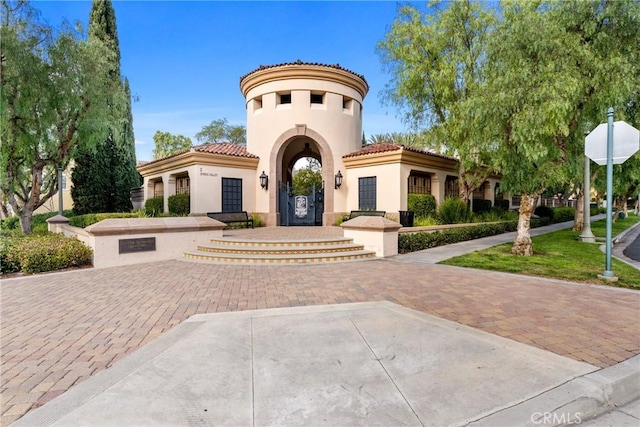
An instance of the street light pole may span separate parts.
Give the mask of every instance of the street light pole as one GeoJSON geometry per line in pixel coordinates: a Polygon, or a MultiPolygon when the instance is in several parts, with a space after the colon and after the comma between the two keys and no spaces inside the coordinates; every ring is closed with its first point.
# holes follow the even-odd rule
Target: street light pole
{"type": "Polygon", "coordinates": [[[590,160],[585,154],[584,178],[583,193],[583,205],[584,209],[583,216],[583,229],[581,234],[579,237],[580,241],[591,243],[595,243],[595,237],[591,231],[590,218],[590,160]]]}
{"type": "Polygon", "coordinates": [[[58,195],[59,207],[58,212],[60,216],[63,216],[63,203],[62,182],[62,166],[58,164],[57,168],[58,176],[58,195]]]}

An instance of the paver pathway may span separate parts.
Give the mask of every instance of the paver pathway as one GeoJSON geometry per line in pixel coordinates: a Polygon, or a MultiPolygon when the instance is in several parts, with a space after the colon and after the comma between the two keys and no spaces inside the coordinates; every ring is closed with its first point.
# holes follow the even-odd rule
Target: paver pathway
{"type": "Polygon", "coordinates": [[[640,292],[538,279],[493,272],[470,270],[455,267],[406,263],[389,260],[376,260],[355,263],[301,266],[230,266],[174,261],[98,270],[93,269],[28,277],[3,281],[1,297],[2,425],[6,425],[33,408],[42,405],[79,382],[104,369],[194,314],[263,308],[387,300],[602,367],[611,365],[640,353],[640,292]]]}

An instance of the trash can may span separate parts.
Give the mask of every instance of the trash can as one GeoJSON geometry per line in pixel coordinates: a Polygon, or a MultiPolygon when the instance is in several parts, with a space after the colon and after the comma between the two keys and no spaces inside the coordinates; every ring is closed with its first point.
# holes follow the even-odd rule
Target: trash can
{"type": "Polygon", "coordinates": [[[412,211],[399,211],[400,223],[403,227],[413,227],[414,223],[414,212],[412,211]]]}

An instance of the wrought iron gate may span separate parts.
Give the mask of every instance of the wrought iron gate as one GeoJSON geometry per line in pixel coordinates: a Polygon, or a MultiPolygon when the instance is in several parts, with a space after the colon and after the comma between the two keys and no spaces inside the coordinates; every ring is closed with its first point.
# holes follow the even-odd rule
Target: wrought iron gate
{"type": "Polygon", "coordinates": [[[324,208],[324,198],[323,189],[316,190],[315,185],[309,195],[293,195],[289,183],[280,183],[278,195],[279,197],[280,226],[302,226],[307,225],[311,226],[318,225],[322,225],[322,216],[324,208]]]}

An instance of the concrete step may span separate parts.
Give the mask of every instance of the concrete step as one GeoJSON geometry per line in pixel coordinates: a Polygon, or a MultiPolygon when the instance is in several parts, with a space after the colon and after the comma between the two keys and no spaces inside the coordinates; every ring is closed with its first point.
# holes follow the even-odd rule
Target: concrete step
{"type": "Polygon", "coordinates": [[[191,260],[204,261],[217,263],[234,264],[257,264],[268,265],[297,264],[328,263],[329,262],[344,262],[362,260],[375,258],[375,252],[364,250],[348,250],[350,251],[317,253],[277,254],[251,254],[229,253],[217,253],[202,251],[185,252],[184,257],[191,260]]]}
{"type": "Polygon", "coordinates": [[[349,238],[339,237],[338,238],[318,239],[292,240],[258,240],[248,239],[226,238],[211,239],[211,244],[218,246],[249,247],[250,248],[297,248],[320,247],[340,245],[353,243],[353,240],[349,238]]]}
{"type": "Polygon", "coordinates": [[[333,253],[360,251],[364,249],[364,246],[352,243],[342,243],[344,244],[326,245],[291,245],[287,246],[273,245],[256,246],[234,245],[222,244],[224,245],[206,245],[198,246],[197,249],[200,252],[208,252],[220,254],[268,255],[287,255],[333,253]]]}

